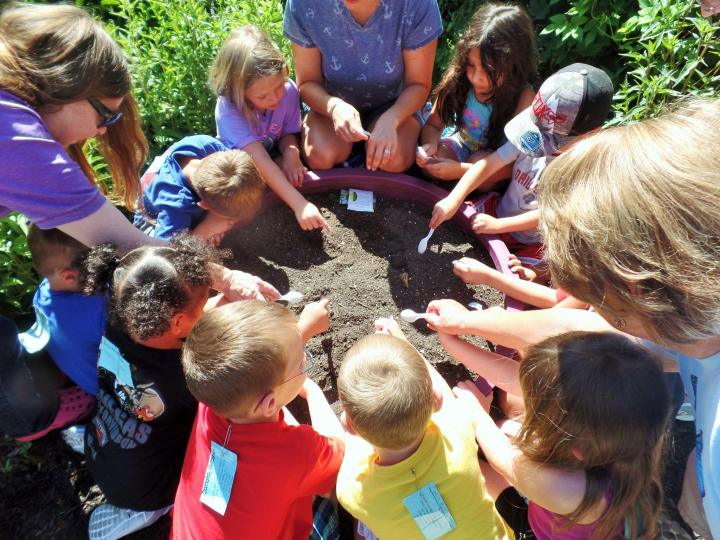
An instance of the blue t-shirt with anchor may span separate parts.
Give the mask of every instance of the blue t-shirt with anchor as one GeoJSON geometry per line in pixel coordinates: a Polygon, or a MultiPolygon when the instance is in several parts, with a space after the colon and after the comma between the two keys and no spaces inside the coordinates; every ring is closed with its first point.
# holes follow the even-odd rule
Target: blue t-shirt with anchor
{"type": "Polygon", "coordinates": [[[318,48],[322,56],[322,69],[325,87],[329,94],[343,99],[361,111],[369,111],[395,100],[402,91],[404,74],[403,51],[417,49],[430,43],[442,33],[442,23],[437,0],[382,0],[364,26],[359,25],[352,17],[342,0],[288,0],[284,13],[283,32],[293,43],[308,48],[318,48]]]}

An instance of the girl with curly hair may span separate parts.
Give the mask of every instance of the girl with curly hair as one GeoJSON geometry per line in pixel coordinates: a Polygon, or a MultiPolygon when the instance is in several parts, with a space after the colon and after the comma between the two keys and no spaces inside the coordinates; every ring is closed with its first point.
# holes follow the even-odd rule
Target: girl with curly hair
{"type": "Polygon", "coordinates": [[[168,512],[173,502],[180,475],[184,454],[196,412],[197,402],[187,390],[180,361],[182,343],[195,323],[204,313],[211,281],[209,267],[216,255],[210,248],[189,237],[178,236],[166,247],[140,247],[122,255],[109,243],[93,248],[88,255],[85,268],[85,293],[107,291],[110,302],[107,327],[101,343],[98,365],[99,390],[97,411],[88,425],[85,437],[85,452],[89,469],[109,502],[94,509],[90,519],[89,538],[117,538],[149,525],[168,512]]]}

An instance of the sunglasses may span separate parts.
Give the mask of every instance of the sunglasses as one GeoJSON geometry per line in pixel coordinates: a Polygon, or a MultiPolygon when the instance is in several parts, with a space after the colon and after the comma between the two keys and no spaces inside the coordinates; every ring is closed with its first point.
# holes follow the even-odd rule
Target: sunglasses
{"type": "Polygon", "coordinates": [[[276,385],[277,386],[284,384],[310,371],[315,364],[315,357],[305,347],[304,352],[304,360],[303,362],[304,366],[300,372],[293,376],[283,381],[276,385]]]}
{"type": "Polygon", "coordinates": [[[101,128],[108,127],[117,123],[124,114],[120,111],[116,111],[114,112],[109,109],[96,98],[91,97],[86,99],[94,109],[100,116],[103,120],[96,127],[101,128]]]}

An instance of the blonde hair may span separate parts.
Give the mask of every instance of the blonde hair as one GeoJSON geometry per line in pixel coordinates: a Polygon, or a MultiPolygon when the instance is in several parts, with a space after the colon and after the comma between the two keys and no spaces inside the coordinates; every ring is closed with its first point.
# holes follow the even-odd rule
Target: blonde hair
{"type": "Polygon", "coordinates": [[[276,303],[253,300],[231,303],[208,312],[195,325],[185,341],[182,358],[182,363],[188,389],[196,399],[223,415],[240,415],[246,413],[261,396],[280,383],[289,362],[285,341],[288,332],[298,332],[294,315],[289,309],[276,303]]]}
{"type": "Polygon", "coordinates": [[[247,25],[232,31],[224,43],[214,61],[210,71],[209,80],[209,86],[216,95],[227,97],[246,117],[253,125],[258,121],[245,99],[245,90],[256,81],[262,78],[280,74],[287,78],[288,72],[288,66],[280,51],[263,31],[252,25],[247,25]]]}
{"type": "Polygon", "coordinates": [[[30,224],[27,237],[28,247],[30,251],[34,268],[42,277],[48,277],[58,270],[63,270],[69,268],[80,268],[83,256],[87,253],[88,249],[85,245],[56,228],[46,229],[41,229],[34,224],[30,224]]]}
{"type": "MultiPolygon", "coordinates": [[[[147,155],[147,142],[141,130],[136,104],[129,94],[131,85],[127,61],[120,47],[99,24],[81,9],[66,5],[30,5],[8,9],[0,16],[0,87],[21,98],[38,111],[49,109],[92,97],[125,98],[120,108],[124,115],[118,123],[108,128],[105,134],[98,136],[100,150],[108,163],[113,179],[114,195],[122,198],[127,208],[134,209],[140,190],[138,172],[147,155]]],[[[79,165],[89,179],[95,178],[83,150],[84,141],[69,146],[68,153],[79,165]]]]}
{"type": "Polygon", "coordinates": [[[720,101],[690,101],[661,117],[625,126],[612,128],[581,142],[553,162],[543,173],[539,199],[541,226],[545,243],[545,256],[556,284],[578,298],[619,319],[627,315],[638,317],[654,340],[663,343],[682,343],[720,335],[720,137],[720,101]]]}
{"type": "Polygon", "coordinates": [[[374,334],[362,338],[347,352],[338,377],[339,397],[350,424],[357,433],[375,447],[391,449],[402,449],[412,444],[426,429],[433,410],[434,401],[430,374],[423,358],[409,343],[396,337],[384,334],[374,334]]]}
{"type": "Polygon", "coordinates": [[[225,215],[241,214],[243,217],[250,218],[254,216],[261,205],[265,184],[252,158],[245,152],[241,150],[230,150],[212,153],[201,160],[193,177],[193,185],[201,199],[205,201],[210,209],[225,215]]]}

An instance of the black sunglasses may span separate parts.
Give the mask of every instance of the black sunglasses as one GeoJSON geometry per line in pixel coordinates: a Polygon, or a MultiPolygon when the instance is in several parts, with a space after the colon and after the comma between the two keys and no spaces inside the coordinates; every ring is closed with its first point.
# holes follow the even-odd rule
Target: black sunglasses
{"type": "Polygon", "coordinates": [[[101,117],[102,121],[96,126],[99,128],[108,127],[118,122],[123,114],[121,111],[114,112],[109,109],[97,99],[93,97],[89,97],[87,100],[90,104],[101,117]]]}

